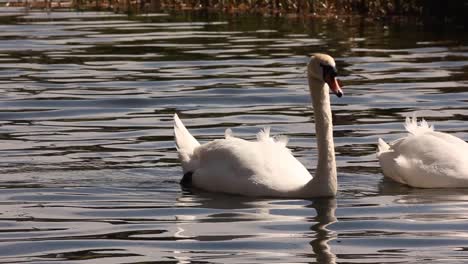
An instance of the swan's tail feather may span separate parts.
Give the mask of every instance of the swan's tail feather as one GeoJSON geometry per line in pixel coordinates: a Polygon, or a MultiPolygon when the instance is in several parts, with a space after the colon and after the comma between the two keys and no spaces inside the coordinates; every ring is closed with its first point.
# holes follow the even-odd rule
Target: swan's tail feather
{"type": "Polygon", "coordinates": [[[256,135],[258,141],[261,141],[274,140],[270,138],[270,127],[264,127],[261,131],[257,133],[257,137],[256,135]]]}
{"type": "Polygon", "coordinates": [[[390,147],[383,139],[379,138],[378,141],[378,146],[377,157],[378,157],[383,153],[389,151],[390,147]]]}
{"type": "Polygon", "coordinates": [[[233,132],[230,128],[227,128],[225,131],[225,139],[232,138],[234,137],[233,132]]]}
{"type": "Polygon", "coordinates": [[[200,144],[189,132],[183,124],[179,118],[177,114],[174,114],[174,133],[176,146],[179,154],[179,158],[182,164],[183,169],[184,173],[190,172],[195,169],[195,162],[193,158],[194,151],[200,144]]]}
{"type": "Polygon", "coordinates": [[[405,123],[405,127],[408,132],[413,135],[415,135],[423,133],[430,131],[434,131],[434,127],[433,126],[428,124],[426,120],[422,119],[421,120],[418,125],[417,119],[415,114],[414,113],[412,117],[408,116],[406,118],[405,123]]]}
{"type": "Polygon", "coordinates": [[[287,136],[283,135],[281,135],[273,137],[270,134],[270,127],[266,127],[261,130],[261,131],[257,133],[257,141],[264,142],[270,142],[278,144],[284,147],[286,147],[288,143],[289,140],[287,136]]]}

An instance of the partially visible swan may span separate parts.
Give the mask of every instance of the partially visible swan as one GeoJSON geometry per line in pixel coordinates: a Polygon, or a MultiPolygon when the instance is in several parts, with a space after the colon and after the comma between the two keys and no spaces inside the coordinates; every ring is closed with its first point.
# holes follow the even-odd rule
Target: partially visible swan
{"type": "Polygon", "coordinates": [[[230,130],[226,130],[225,139],[219,139],[202,145],[190,134],[176,114],[174,116],[174,131],[176,144],[184,174],[181,183],[190,185],[207,191],[252,196],[309,198],[323,196],[335,196],[337,191],[337,178],[333,137],[332,117],[329,94],[330,90],[340,98],[343,94],[336,78],[337,73],[334,59],[328,55],[322,54],[316,54],[311,57],[307,67],[307,74],[314,112],[318,151],[318,165],[315,177],[311,176],[307,169],[292,155],[290,150],[286,147],[287,141],[286,137],[271,138],[269,133],[269,129],[265,129],[257,134],[257,141],[248,141],[232,136],[230,130]]]}
{"type": "Polygon", "coordinates": [[[383,175],[400,183],[414,187],[425,188],[451,188],[468,187],[468,143],[450,134],[434,131],[433,126],[429,126],[424,119],[418,124],[416,117],[411,118],[407,116],[405,127],[409,133],[407,137],[401,138],[389,144],[385,143],[382,139],[379,139],[377,156],[383,171],[383,175]]]}

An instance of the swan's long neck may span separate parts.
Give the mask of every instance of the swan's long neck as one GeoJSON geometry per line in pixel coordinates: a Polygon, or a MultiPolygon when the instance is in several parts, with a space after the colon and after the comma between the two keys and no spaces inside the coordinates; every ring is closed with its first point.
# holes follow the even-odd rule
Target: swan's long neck
{"type": "Polygon", "coordinates": [[[316,134],[316,138],[318,151],[318,163],[314,178],[306,186],[308,192],[312,193],[316,196],[332,196],[336,195],[337,189],[337,176],[333,135],[333,131],[332,114],[330,104],[329,87],[324,82],[310,78],[309,81],[310,90],[313,104],[316,134]]]}

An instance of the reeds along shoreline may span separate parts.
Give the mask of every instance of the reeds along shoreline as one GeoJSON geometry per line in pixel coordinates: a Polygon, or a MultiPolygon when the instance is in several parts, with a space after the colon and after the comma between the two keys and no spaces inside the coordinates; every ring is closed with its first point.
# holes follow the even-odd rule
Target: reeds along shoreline
{"type": "Polygon", "coordinates": [[[6,4],[17,5],[27,5],[33,8],[72,8],[80,10],[107,10],[122,13],[136,14],[141,13],[168,11],[202,11],[232,13],[252,13],[262,15],[281,15],[292,14],[306,16],[339,16],[358,15],[373,18],[384,18],[404,16],[418,17],[427,20],[437,20],[443,22],[460,22],[466,25],[468,21],[466,17],[468,13],[468,0],[341,0],[23,0],[23,2],[13,0],[6,4]]]}

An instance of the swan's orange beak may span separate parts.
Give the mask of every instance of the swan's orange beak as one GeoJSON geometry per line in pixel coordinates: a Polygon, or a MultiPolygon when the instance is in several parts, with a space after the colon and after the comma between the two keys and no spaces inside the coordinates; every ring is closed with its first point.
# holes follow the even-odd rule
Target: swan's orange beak
{"type": "Polygon", "coordinates": [[[328,85],[333,93],[337,95],[338,97],[342,97],[343,95],[343,91],[342,91],[340,83],[341,83],[337,78],[330,75],[326,75],[325,77],[325,81],[328,85]]]}

